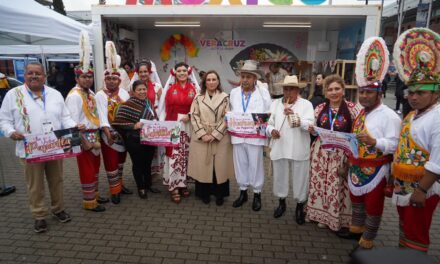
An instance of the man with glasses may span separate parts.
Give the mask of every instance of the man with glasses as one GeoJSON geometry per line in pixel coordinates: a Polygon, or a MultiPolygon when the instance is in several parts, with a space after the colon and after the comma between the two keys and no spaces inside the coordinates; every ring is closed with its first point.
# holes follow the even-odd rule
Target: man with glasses
{"type": "Polygon", "coordinates": [[[48,209],[45,205],[44,198],[44,176],[46,176],[51,200],[51,211],[54,217],[63,223],[67,222],[71,220],[70,216],[65,211],[63,197],[63,159],[36,163],[27,163],[25,160],[25,153],[24,142],[25,134],[41,134],[56,130],[75,127],[76,123],[71,118],[61,95],[58,91],[44,85],[46,78],[42,65],[37,62],[31,62],[26,66],[24,76],[25,80],[25,84],[17,87],[9,91],[6,95],[0,110],[0,129],[5,135],[16,142],[16,155],[23,161],[26,184],[29,197],[29,203],[33,218],[35,218],[34,231],[38,233],[47,231],[47,225],[45,218],[48,214],[48,209]]]}

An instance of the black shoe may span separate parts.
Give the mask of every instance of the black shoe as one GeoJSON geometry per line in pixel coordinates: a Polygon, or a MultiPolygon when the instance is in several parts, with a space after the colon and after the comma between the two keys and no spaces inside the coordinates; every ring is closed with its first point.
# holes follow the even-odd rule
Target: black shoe
{"type": "Polygon", "coordinates": [[[145,189],[139,189],[138,192],[139,197],[142,199],[147,199],[147,193],[145,189]]]}
{"type": "Polygon", "coordinates": [[[157,193],[161,193],[162,192],[158,189],[153,187],[148,187],[147,190],[152,193],[159,194],[157,193]]]}
{"type": "Polygon", "coordinates": [[[260,211],[261,209],[261,193],[254,193],[254,197],[252,206],[252,210],[255,211],[260,211]]]}
{"type": "Polygon", "coordinates": [[[71,221],[71,219],[70,215],[63,210],[63,211],[60,212],[56,214],[53,214],[54,217],[58,219],[59,222],[64,223],[71,221]]]}
{"type": "Polygon", "coordinates": [[[111,195],[111,202],[114,204],[119,204],[120,202],[120,193],[116,194],[111,195]]]}
{"type": "Polygon", "coordinates": [[[281,198],[279,200],[279,206],[275,209],[274,214],[274,218],[278,218],[282,216],[285,213],[286,209],[286,200],[281,198]]]}
{"type": "Polygon", "coordinates": [[[335,231],[336,236],[337,236],[344,239],[355,240],[359,240],[361,238],[362,234],[363,233],[353,233],[348,230],[350,229],[344,228],[340,230],[336,232],[335,231]]]}
{"type": "Polygon", "coordinates": [[[222,206],[224,203],[224,198],[222,197],[218,198],[216,198],[216,205],[218,206],[222,206]]]}
{"type": "Polygon", "coordinates": [[[211,197],[207,196],[202,198],[202,202],[205,204],[209,204],[210,202],[210,198],[211,197]]]}
{"type": "Polygon", "coordinates": [[[106,209],[103,205],[99,204],[94,208],[90,209],[86,209],[86,210],[96,212],[104,212],[106,209]]]}
{"type": "Polygon", "coordinates": [[[241,207],[246,201],[247,203],[248,197],[247,190],[242,190],[241,189],[239,198],[234,201],[233,203],[233,207],[236,208],[241,207]]]}
{"type": "Polygon", "coordinates": [[[305,222],[305,216],[304,207],[304,203],[297,203],[296,209],[295,212],[295,219],[298,225],[303,225],[305,222]]]}
{"type": "Polygon", "coordinates": [[[121,193],[124,194],[133,194],[133,193],[130,189],[126,188],[123,184],[122,186],[121,193]]]}
{"type": "Polygon", "coordinates": [[[104,204],[109,202],[109,199],[108,198],[100,197],[98,199],[97,197],[97,202],[100,204],[104,204]]]}
{"type": "Polygon", "coordinates": [[[35,220],[34,225],[34,231],[37,233],[42,233],[47,231],[47,224],[45,220],[43,219],[41,220],[35,220]]]}

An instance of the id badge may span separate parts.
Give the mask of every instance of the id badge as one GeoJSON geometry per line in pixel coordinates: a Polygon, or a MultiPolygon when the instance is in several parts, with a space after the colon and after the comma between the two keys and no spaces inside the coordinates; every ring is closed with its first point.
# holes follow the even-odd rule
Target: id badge
{"type": "Polygon", "coordinates": [[[51,121],[48,119],[43,119],[42,122],[43,133],[49,133],[54,131],[53,125],[51,121]]]}

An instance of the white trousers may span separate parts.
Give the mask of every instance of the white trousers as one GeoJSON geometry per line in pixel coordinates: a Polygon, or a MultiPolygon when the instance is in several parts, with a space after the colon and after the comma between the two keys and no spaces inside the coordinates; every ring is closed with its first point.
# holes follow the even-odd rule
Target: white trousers
{"type": "Polygon", "coordinates": [[[293,190],[293,197],[297,202],[301,203],[306,201],[308,196],[309,186],[309,180],[310,162],[309,160],[303,161],[299,161],[288,159],[281,159],[277,160],[273,160],[273,189],[274,195],[280,198],[287,198],[289,191],[289,178],[291,178],[293,190]]]}
{"type": "Polygon", "coordinates": [[[261,193],[263,187],[264,181],[264,175],[263,146],[252,145],[250,144],[242,143],[240,144],[233,144],[233,156],[234,168],[237,182],[241,190],[247,190],[249,186],[252,186],[254,193],[261,193]]]}

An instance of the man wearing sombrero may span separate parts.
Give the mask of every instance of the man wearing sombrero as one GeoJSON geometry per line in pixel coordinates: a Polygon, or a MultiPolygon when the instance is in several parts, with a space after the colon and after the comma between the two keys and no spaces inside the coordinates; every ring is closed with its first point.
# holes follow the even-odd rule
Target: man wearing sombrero
{"type": "Polygon", "coordinates": [[[429,234],[432,217],[440,199],[440,106],[439,102],[440,94],[439,84],[440,80],[439,74],[440,66],[437,62],[440,56],[439,45],[440,35],[426,28],[414,28],[403,33],[398,39],[394,48],[394,58],[400,77],[405,81],[409,88],[408,102],[414,110],[403,119],[399,142],[392,166],[392,170],[394,178],[394,186],[393,203],[397,205],[399,216],[399,224],[401,233],[399,245],[427,253],[430,242],[429,234]]]}
{"type": "MultiPolygon", "coordinates": [[[[252,208],[255,212],[261,210],[261,193],[264,181],[263,152],[263,148],[268,140],[259,138],[244,138],[231,136],[231,142],[233,145],[233,154],[234,168],[237,181],[240,188],[240,195],[238,199],[233,202],[233,207],[241,207],[248,199],[247,189],[252,186],[254,193],[254,198],[252,208]]],[[[271,98],[268,91],[256,85],[257,81],[260,77],[257,67],[257,61],[247,60],[244,64],[240,71],[240,86],[232,90],[230,94],[231,107],[231,111],[235,113],[268,113],[271,102],[271,98]]]]}
{"type": "Polygon", "coordinates": [[[381,102],[382,94],[381,82],[385,76],[389,61],[389,54],[383,39],[378,37],[372,37],[364,41],[357,56],[356,73],[356,79],[359,86],[359,101],[363,108],[353,123],[352,133],[356,134],[359,144],[358,149],[359,157],[349,156],[350,167],[348,178],[348,182],[352,204],[352,221],[349,231],[343,230],[336,233],[339,237],[351,239],[359,239],[359,248],[370,249],[374,246],[373,242],[379,229],[384,206],[385,194],[385,188],[394,151],[396,150],[401,121],[400,117],[391,109],[381,102]]]}
{"type": "Polygon", "coordinates": [[[305,220],[304,204],[308,196],[310,163],[310,136],[308,130],[309,126],[314,125],[314,111],[313,106],[309,101],[299,97],[300,89],[306,86],[299,83],[296,75],[285,77],[284,82],[276,84],[282,86],[284,97],[274,100],[270,109],[271,114],[266,132],[268,136],[272,137],[270,157],[273,163],[273,192],[279,199],[279,206],[274,210],[274,218],[282,217],[286,209],[286,198],[289,192],[289,178],[291,178],[293,189],[293,197],[297,204],[295,214],[296,222],[300,225],[304,224],[305,220]]]}

